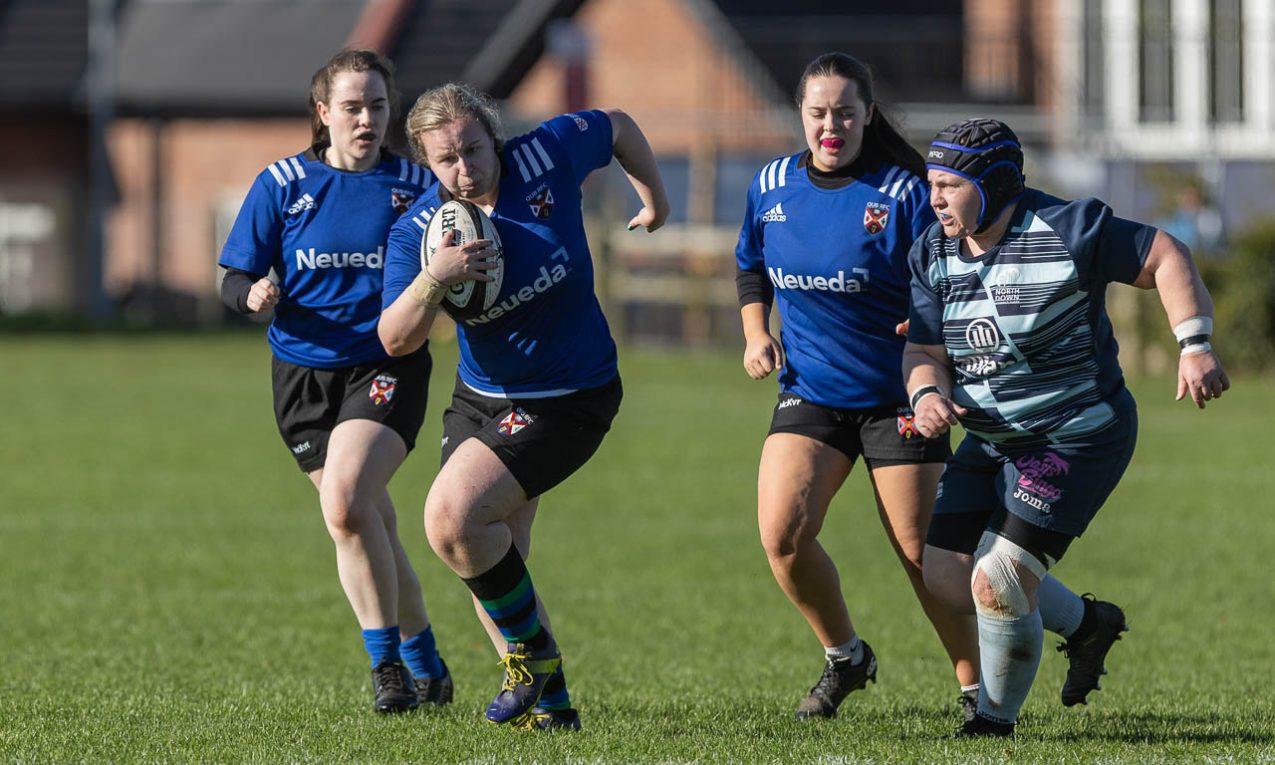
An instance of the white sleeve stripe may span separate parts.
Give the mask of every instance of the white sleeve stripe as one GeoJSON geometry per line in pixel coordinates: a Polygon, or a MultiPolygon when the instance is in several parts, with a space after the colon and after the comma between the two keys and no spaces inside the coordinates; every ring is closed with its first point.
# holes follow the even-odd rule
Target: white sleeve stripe
{"type": "Polygon", "coordinates": [[[904,199],[913,193],[920,181],[919,177],[913,176],[904,187],[902,191],[902,198],[904,199]]]}
{"type": "Polygon", "coordinates": [[[400,158],[400,173],[398,177],[399,181],[406,181],[408,176],[409,166],[408,162],[404,159],[400,158]]]}
{"type": "Polygon", "coordinates": [[[776,188],[776,178],[775,176],[778,165],[778,160],[770,162],[767,168],[767,183],[768,189],[772,190],[776,188]]]}
{"type": "Polygon", "coordinates": [[[510,152],[516,163],[524,183],[529,182],[531,177],[526,165],[516,148],[515,150],[510,152]]]}
{"type": "Polygon", "coordinates": [[[275,166],[271,163],[267,168],[280,186],[286,186],[287,181],[275,166]]]}
{"type": "Polygon", "coordinates": [[[900,169],[896,166],[891,168],[890,172],[887,175],[883,183],[878,190],[885,194],[900,169]]]}
{"type": "Polygon", "coordinates": [[[427,223],[428,219],[423,215],[419,215],[415,217],[414,216],[413,221],[417,226],[423,230],[427,229],[427,223]]]}
{"type": "Polygon", "coordinates": [[[904,183],[907,179],[907,175],[904,173],[900,173],[899,177],[893,185],[889,194],[897,199],[902,199],[901,189],[904,183]]]}
{"type": "Polygon", "coordinates": [[[298,177],[304,179],[306,176],[303,166],[295,156],[289,159],[298,177]]]}
{"type": "Polygon", "coordinates": [[[289,166],[283,161],[275,162],[275,166],[279,167],[288,181],[295,180],[295,176],[289,166]]]}
{"type": "Polygon", "coordinates": [[[778,169],[778,184],[781,188],[786,185],[786,171],[791,157],[789,156],[783,159],[778,169]]]}
{"type": "Polygon", "coordinates": [[[553,169],[554,165],[538,138],[532,140],[531,145],[534,146],[542,161],[543,166],[546,171],[553,169]]]}
{"type": "Polygon", "coordinates": [[[524,143],[519,148],[527,161],[533,176],[539,176],[544,172],[534,154],[529,144],[524,143]]]}

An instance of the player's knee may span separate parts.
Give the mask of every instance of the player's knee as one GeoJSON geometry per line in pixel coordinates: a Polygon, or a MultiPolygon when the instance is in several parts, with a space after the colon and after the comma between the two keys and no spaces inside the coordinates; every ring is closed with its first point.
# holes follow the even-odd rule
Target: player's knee
{"type": "Polygon", "coordinates": [[[331,534],[347,536],[360,534],[369,519],[378,517],[378,511],[371,502],[360,502],[352,482],[341,481],[333,475],[330,481],[326,475],[320,491],[320,502],[325,521],[331,534]]]}
{"type": "Polygon", "coordinates": [[[1030,614],[1036,607],[1035,590],[1048,570],[1041,561],[1025,549],[1005,538],[986,531],[975,553],[975,563],[970,587],[976,610],[982,615],[1005,619],[1016,619],[1030,614]]]}
{"type": "Polygon", "coordinates": [[[448,496],[432,492],[427,499],[424,511],[424,523],[427,538],[433,550],[445,561],[452,561],[464,546],[464,542],[467,536],[466,515],[461,507],[448,496]]]}

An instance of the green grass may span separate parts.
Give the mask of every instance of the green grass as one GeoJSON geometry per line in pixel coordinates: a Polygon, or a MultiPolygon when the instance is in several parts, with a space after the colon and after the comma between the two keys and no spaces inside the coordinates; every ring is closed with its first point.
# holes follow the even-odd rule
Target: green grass
{"type": "Polygon", "coordinates": [[[430,410],[420,445],[392,484],[405,542],[421,573],[440,645],[457,678],[457,703],[443,711],[384,719],[371,713],[367,665],[355,622],[343,598],[315,496],[273,431],[265,344],[260,336],[8,336],[0,342],[0,761],[41,762],[1036,762],[1275,762],[1275,588],[1270,587],[1275,485],[1265,431],[1275,384],[1246,379],[1205,413],[1172,400],[1171,382],[1137,384],[1142,424],[1139,452],[1121,487],[1057,571],[1071,586],[1120,601],[1133,629],[1114,652],[1106,687],[1090,706],[1065,711],[1056,700],[1066,661],[1048,648],[1016,743],[946,741],[957,722],[955,680],[874,519],[861,470],[843,488],[822,537],[840,568],[856,624],[880,655],[880,683],[851,698],[838,721],[798,725],[790,709],[820,671],[819,646],[770,578],[754,529],[755,468],[775,385],[747,381],[733,356],[622,352],[627,399],[615,428],[595,460],[541,503],[531,567],[551,612],[586,729],[581,735],[528,736],[486,726],[480,713],[500,679],[493,653],[473,615],[463,586],[429,553],[419,512],[436,464],[440,414],[449,393],[455,349],[438,348],[430,410]]]}

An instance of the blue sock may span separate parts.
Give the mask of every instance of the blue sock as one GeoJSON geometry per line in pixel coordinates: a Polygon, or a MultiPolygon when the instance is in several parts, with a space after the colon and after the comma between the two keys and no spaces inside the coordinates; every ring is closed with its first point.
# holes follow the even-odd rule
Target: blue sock
{"type": "Polygon", "coordinates": [[[405,640],[400,645],[400,651],[404,662],[415,677],[422,678],[437,678],[442,676],[444,672],[439,655],[436,649],[436,641],[431,627],[427,627],[424,631],[405,640]]]}
{"type": "Polygon", "coordinates": [[[571,707],[570,697],[561,664],[546,682],[538,706],[548,710],[565,710],[571,707]]]}
{"type": "Polygon", "coordinates": [[[1084,614],[1084,601],[1053,575],[1047,574],[1041,581],[1037,591],[1037,596],[1044,629],[1068,638],[1078,629],[1084,614]]]}
{"type": "Polygon", "coordinates": [[[1019,712],[1030,691],[1040,660],[1044,636],[1040,612],[1038,608],[1025,616],[1013,618],[999,618],[979,611],[977,617],[980,652],[980,687],[977,711],[980,716],[1000,723],[1016,723],[1019,712]]]}
{"type": "Polygon", "coordinates": [[[362,630],[363,639],[373,667],[378,665],[385,661],[399,661],[401,658],[399,650],[399,627],[396,625],[378,629],[368,629],[362,630]]]}

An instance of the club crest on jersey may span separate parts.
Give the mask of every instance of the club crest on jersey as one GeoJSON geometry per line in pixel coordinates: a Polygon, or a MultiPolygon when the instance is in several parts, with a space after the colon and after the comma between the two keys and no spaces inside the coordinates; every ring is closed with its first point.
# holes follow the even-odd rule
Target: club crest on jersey
{"type": "Polygon", "coordinates": [[[919,431],[916,428],[914,420],[914,411],[906,407],[901,407],[896,410],[897,414],[897,432],[905,439],[910,439],[915,435],[919,435],[919,431]]]}
{"type": "Polygon", "coordinates": [[[514,435],[532,423],[534,420],[523,408],[516,408],[500,422],[497,429],[499,434],[504,435],[514,435]]]}
{"type": "Polygon", "coordinates": [[[526,197],[528,203],[533,214],[539,219],[543,220],[548,218],[552,211],[554,204],[553,196],[550,189],[547,184],[543,184],[535,191],[526,197]]]}
{"type": "Polygon", "coordinates": [[[415,200],[417,196],[411,191],[399,189],[391,189],[391,204],[394,210],[400,214],[406,212],[415,200]]]}
{"type": "Polygon", "coordinates": [[[391,400],[396,388],[397,380],[395,377],[388,375],[378,375],[373,381],[368,395],[372,402],[377,406],[387,403],[391,400]]]}
{"type": "Polygon", "coordinates": [[[869,235],[876,235],[885,229],[888,221],[890,209],[889,205],[884,203],[868,202],[865,208],[863,221],[865,229],[869,235]]]}

